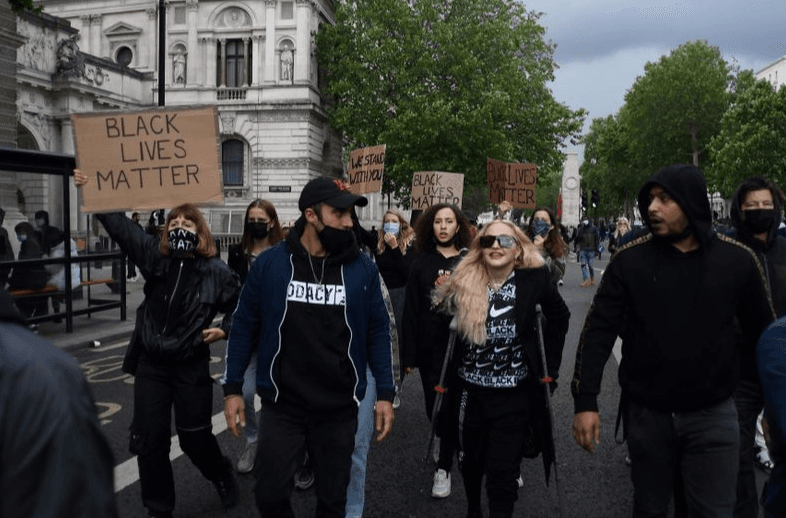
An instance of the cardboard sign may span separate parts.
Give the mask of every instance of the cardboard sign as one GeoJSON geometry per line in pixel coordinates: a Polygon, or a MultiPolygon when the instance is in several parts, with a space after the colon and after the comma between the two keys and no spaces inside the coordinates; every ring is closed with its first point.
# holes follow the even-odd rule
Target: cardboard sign
{"type": "Polygon", "coordinates": [[[349,189],[356,194],[363,194],[381,191],[385,157],[386,144],[353,150],[350,154],[350,165],[348,173],[348,179],[349,189]]]}
{"type": "Polygon", "coordinates": [[[487,178],[489,190],[489,200],[496,205],[503,201],[507,201],[512,204],[514,208],[536,208],[536,195],[537,165],[526,163],[508,163],[488,158],[487,163],[487,178]]]}
{"type": "Polygon", "coordinates": [[[199,205],[221,205],[223,198],[217,116],[216,107],[198,108],[171,108],[132,112],[112,112],[72,115],[77,167],[90,179],[82,189],[82,212],[100,212],[170,208],[187,202],[199,205]]]}
{"type": "Polygon", "coordinates": [[[414,173],[411,195],[411,206],[412,210],[425,210],[434,205],[441,203],[446,203],[456,205],[459,209],[462,206],[464,175],[460,173],[438,172],[429,171],[431,172],[418,172],[414,173]]]}

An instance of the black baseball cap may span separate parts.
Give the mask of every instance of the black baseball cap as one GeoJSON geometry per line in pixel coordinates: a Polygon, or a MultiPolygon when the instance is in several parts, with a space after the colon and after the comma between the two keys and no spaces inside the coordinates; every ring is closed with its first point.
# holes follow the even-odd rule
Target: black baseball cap
{"type": "Polygon", "coordinates": [[[364,207],[369,203],[366,197],[355,194],[350,191],[348,186],[343,181],[327,177],[318,177],[308,182],[304,187],[301,193],[298,206],[301,212],[308,208],[320,203],[325,203],[333,207],[340,209],[345,209],[353,205],[364,207]]]}

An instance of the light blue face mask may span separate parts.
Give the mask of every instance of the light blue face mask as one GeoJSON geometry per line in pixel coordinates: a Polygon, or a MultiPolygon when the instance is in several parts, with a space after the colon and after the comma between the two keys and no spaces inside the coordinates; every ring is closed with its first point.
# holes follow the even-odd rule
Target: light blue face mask
{"type": "Polygon", "coordinates": [[[24,242],[27,240],[28,236],[27,234],[18,234],[18,239],[20,242],[24,242]]]}
{"type": "Polygon", "coordinates": [[[399,223],[389,222],[387,222],[383,224],[383,231],[386,233],[390,233],[394,235],[397,235],[399,231],[400,226],[399,223]]]}
{"type": "Polygon", "coordinates": [[[536,236],[543,236],[549,232],[550,228],[550,224],[546,221],[534,219],[531,226],[533,234],[536,236]]]}

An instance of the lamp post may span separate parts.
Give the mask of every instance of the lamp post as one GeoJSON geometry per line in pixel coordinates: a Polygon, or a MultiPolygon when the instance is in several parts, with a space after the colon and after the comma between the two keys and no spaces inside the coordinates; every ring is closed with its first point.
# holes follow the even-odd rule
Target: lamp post
{"type": "Polygon", "coordinates": [[[158,67],[158,106],[162,107],[165,106],[165,77],[166,33],[166,19],[165,0],[159,0],[158,11],[159,30],[158,67]]]}

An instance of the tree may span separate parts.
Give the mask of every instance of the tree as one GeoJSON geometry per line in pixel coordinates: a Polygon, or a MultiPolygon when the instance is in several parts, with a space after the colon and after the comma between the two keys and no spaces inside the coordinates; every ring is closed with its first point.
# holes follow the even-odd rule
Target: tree
{"type": "Polygon", "coordinates": [[[745,178],[755,175],[763,176],[780,185],[786,183],[786,141],[783,137],[786,132],[786,89],[781,88],[777,93],[770,83],[763,79],[740,92],[733,104],[723,117],[720,132],[710,141],[709,148],[712,158],[712,167],[707,171],[708,183],[725,198],[731,197],[736,188],[745,178]]]}
{"type": "Polygon", "coordinates": [[[35,6],[34,0],[8,0],[12,10],[17,13],[20,13],[26,10],[38,13],[43,10],[43,5],[35,6]]]}
{"type": "Polygon", "coordinates": [[[631,157],[635,158],[639,168],[650,173],[664,166],[676,163],[691,163],[701,167],[705,158],[704,153],[707,143],[720,129],[720,122],[729,102],[728,89],[734,78],[719,49],[703,41],[686,42],[657,62],[645,64],[645,74],[637,78],[634,84],[625,96],[625,112],[621,114],[621,122],[626,125],[631,136],[631,157]]]}
{"type": "Polygon", "coordinates": [[[323,27],[316,36],[318,57],[326,82],[323,91],[330,96],[327,109],[332,126],[343,134],[352,147],[386,143],[385,188],[406,200],[413,173],[430,169],[465,173],[465,190],[486,185],[486,160],[490,157],[509,162],[524,161],[535,163],[547,174],[562,169],[565,140],[576,138],[583,122],[584,110],[574,111],[555,101],[546,83],[554,79],[554,45],[543,40],[545,30],[537,22],[540,15],[529,11],[513,0],[375,0],[371,2],[336,1],[335,25],[323,27]]]}

